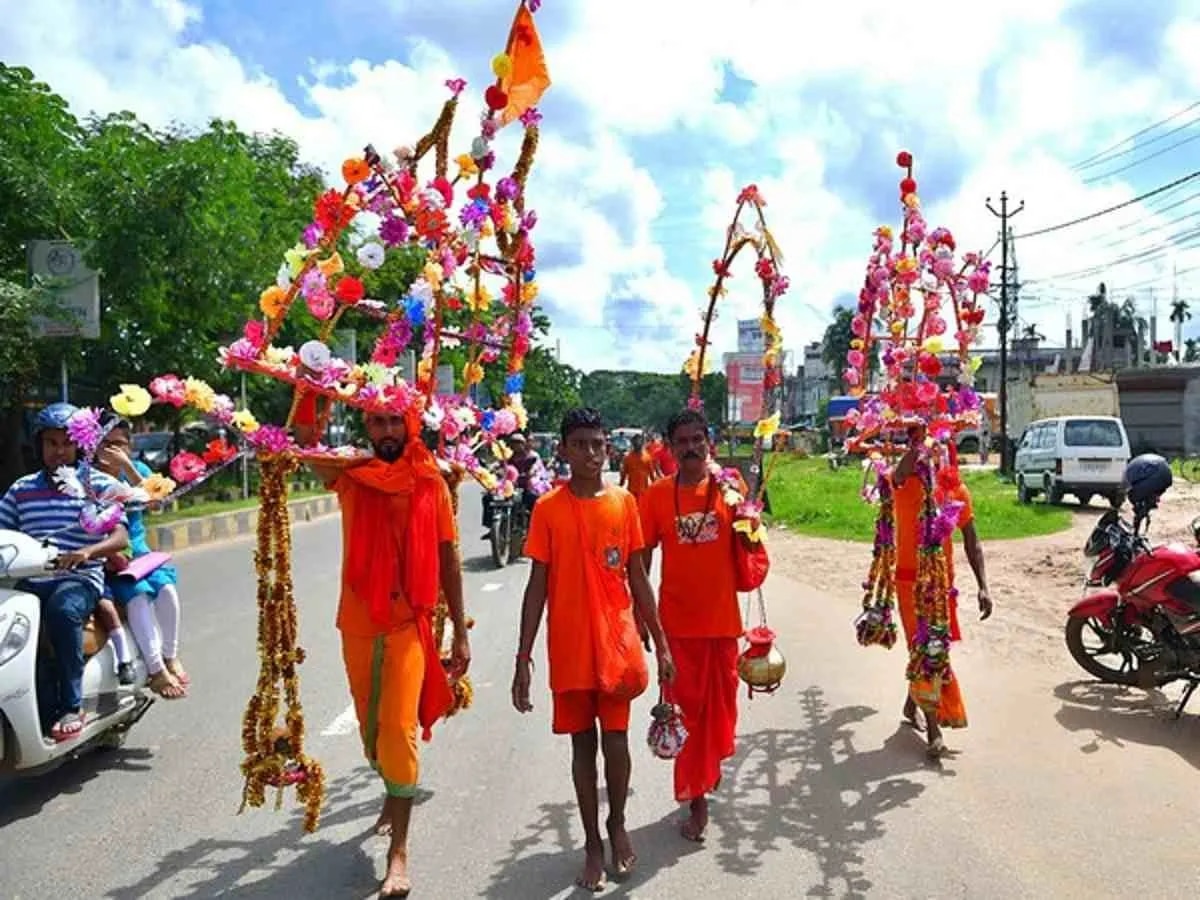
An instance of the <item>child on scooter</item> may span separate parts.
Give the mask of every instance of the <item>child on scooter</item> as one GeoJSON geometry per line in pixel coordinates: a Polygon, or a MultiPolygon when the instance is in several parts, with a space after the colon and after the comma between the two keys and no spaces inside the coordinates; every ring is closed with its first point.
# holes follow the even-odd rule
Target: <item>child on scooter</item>
{"type": "MultiPolygon", "coordinates": [[[[132,630],[147,667],[150,689],[165,699],[180,699],[186,696],[190,679],[178,657],[180,609],[176,569],[172,566],[162,566],[137,581],[122,577],[108,577],[107,591],[117,603],[124,606],[132,630]]],[[[144,463],[132,460],[131,424],[112,413],[106,413],[104,424],[112,423],[98,451],[97,462],[102,472],[136,486],[152,472],[144,463]]],[[[130,549],[134,558],[150,553],[142,510],[127,510],[130,549]]]]}

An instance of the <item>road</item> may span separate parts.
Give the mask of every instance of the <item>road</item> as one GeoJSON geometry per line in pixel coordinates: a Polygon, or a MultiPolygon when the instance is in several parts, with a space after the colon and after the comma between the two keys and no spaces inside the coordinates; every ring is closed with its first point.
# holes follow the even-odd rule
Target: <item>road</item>
{"type": "MultiPolygon", "coordinates": [[[[1195,894],[1200,878],[1196,851],[1200,718],[1167,721],[1159,699],[1105,690],[1081,680],[1064,653],[1061,665],[1033,669],[968,638],[955,656],[972,717],[972,728],[949,736],[961,753],[936,767],[925,762],[918,739],[898,724],[903,659],[898,651],[861,650],[852,641],[853,610],[829,602],[821,588],[776,577],[769,584],[771,618],[791,667],[781,692],[742,703],[738,755],[730,762],[707,845],[699,848],[677,838],[668,764],[653,759],[642,744],[651,698],[642,698],[633,716],[634,782],[628,816],[641,861],[629,883],[609,886],[603,896],[676,897],[1175,897],[1195,894]]],[[[115,898],[285,897],[291,899],[371,896],[382,871],[385,842],[367,834],[380,802],[380,785],[364,766],[332,628],[340,556],[337,518],[327,518],[295,528],[295,563],[302,638],[309,655],[301,678],[311,752],[325,764],[330,784],[322,828],[305,838],[293,803],[236,814],[240,796],[240,717],[256,677],[254,589],[249,540],[185,552],[178,557],[184,591],[184,658],[195,680],[189,700],[156,705],[117,753],[93,755],[40,779],[0,782],[0,898],[79,896],[115,898]]],[[[424,792],[415,815],[412,845],[415,897],[523,899],[569,896],[580,859],[566,741],[551,736],[544,683],[538,685],[534,713],[522,718],[507,701],[525,563],[493,572],[478,537],[478,494],[463,495],[465,580],[473,631],[476,706],[439,727],[425,753],[424,792]]],[[[867,560],[847,561],[854,579],[867,560]]]]}

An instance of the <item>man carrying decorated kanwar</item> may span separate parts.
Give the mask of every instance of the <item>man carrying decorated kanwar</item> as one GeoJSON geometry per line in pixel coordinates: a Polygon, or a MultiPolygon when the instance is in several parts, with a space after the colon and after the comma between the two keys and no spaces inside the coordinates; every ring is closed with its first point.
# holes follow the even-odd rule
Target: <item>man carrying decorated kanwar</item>
{"type": "Polygon", "coordinates": [[[632,608],[634,603],[655,644],[659,682],[671,681],[675,669],[656,611],[653,593],[639,553],[644,545],[636,503],[628,491],[604,484],[606,437],[600,415],[593,409],[574,409],[564,417],[561,436],[571,473],[570,481],[541,498],[534,509],[525,551],[533,563],[524,598],[511,702],[522,714],[530,711],[532,651],[544,610],[547,614],[547,652],[554,733],[571,735],[573,780],[586,838],[586,858],[577,885],[598,892],[605,882],[604,847],[599,827],[597,751],[603,749],[609,813],[607,823],[614,875],[627,876],[637,860],[624,820],[632,764],[627,739],[631,701],[648,687],[648,674],[632,608]]]}
{"type": "Polygon", "coordinates": [[[632,437],[630,451],[624,455],[621,467],[620,486],[627,489],[637,500],[658,476],[657,464],[650,453],[645,449],[643,436],[637,434],[632,437]]]}
{"type": "MultiPolygon", "coordinates": [[[[896,538],[896,563],[895,580],[898,603],[907,646],[911,651],[917,630],[916,585],[924,488],[915,470],[919,448],[925,440],[925,429],[916,426],[908,432],[908,448],[892,471],[896,538]]],[[[963,537],[964,550],[976,580],[981,622],[991,617],[993,606],[987,582],[982,546],[975,528],[971,495],[960,477],[956,448],[950,443],[948,464],[939,470],[936,477],[934,500],[939,506],[949,503],[961,504],[956,524],[963,537]]],[[[948,752],[940,729],[967,727],[967,717],[959,680],[956,674],[950,681],[941,683],[936,710],[921,708],[922,717],[918,718],[918,704],[911,685],[903,709],[903,718],[914,730],[927,732],[928,755],[936,760],[948,752]]],[[[943,546],[950,592],[949,603],[950,640],[961,640],[957,608],[957,591],[954,587],[953,538],[948,535],[943,546]]]]}
{"type": "MultiPolygon", "coordinates": [[[[368,762],[382,775],[387,796],[375,831],[390,836],[387,869],[380,896],[406,897],[411,890],[408,868],[408,830],[419,770],[417,732],[429,741],[432,726],[453,707],[453,694],[434,639],[432,620],[440,589],[445,596],[454,633],[449,677],[460,678],[468,669],[470,657],[456,544],[457,531],[450,492],[434,457],[421,440],[417,415],[374,413],[365,414],[365,429],[375,457],[367,462],[342,469],[313,465],[314,471],[338,496],[341,509],[343,540],[342,586],[337,621],[342,640],[343,658],[368,762]]],[[[311,414],[298,414],[297,422],[311,421],[311,414]]]]}
{"type": "Polygon", "coordinates": [[[689,735],[674,763],[674,791],[677,802],[690,804],[690,815],[681,823],[681,833],[687,840],[702,842],[708,822],[708,795],[719,787],[722,761],[733,755],[737,713],[739,639],[744,629],[735,588],[733,512],[709,470],[709,442],[706,418],[699,411],[685,410],[674,416],[667,428],[667,439],[681,469],[674,475],[654,483],[640,502],[647,561],[655,546],[662,546],[662,569],[659,596],[660,619],[678,671],[666,694],[680,709],[689,735]]]}

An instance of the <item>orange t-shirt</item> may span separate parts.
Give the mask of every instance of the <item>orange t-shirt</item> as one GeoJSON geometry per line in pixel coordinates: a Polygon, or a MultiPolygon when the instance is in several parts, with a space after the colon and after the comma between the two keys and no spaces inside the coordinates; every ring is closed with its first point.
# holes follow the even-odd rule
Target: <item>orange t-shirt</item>
{"type": "MultiPolygon", "coordinates": [[[[589,563],[588,554],[600,565],[624,573],[630,556],[645,547],[635,499],[622,488],[609,487],[598,498],[573,498],[567,485],[552,490],[535,504],[524,554],[547,567],[547,656],[551,691],[555,693],[577,690],[595,690],[597,686],[593,605],[585,568],[589,563]]],[[[632,599],[627,590],[626,612],[632,619],[632,599]]]]}
{"type": "MultiPolygon", "coordinates": [[[[923,501],[923,489],[919,478],[913,475],[906,479],[903,485],[894,489],[896,529],[896,572],[895,577],[898,582],[915,582],[918,562],[919,527],[923,501]]],[[[970,493],[965,484],[961,484],[946,497],[964,504],[957,521],[957,527],[960,529],[973,522],[973,506],[970,493]]],[[[947,572],[951,585],[954,579],[953,542],[948,537],[943,546],[947,561],[947,572]]]]}
{"type": "Polygon", "coordinates": [[[660,616],[664,630],[670,637],[739,637],[744,630],[735,586],[732,514],[710,477],[693,486],[679,485],[678,509],[676,505],[676,477],[660,479],[646,491],[640,502],[643,533],[648,547],[662,546],[662,574],[659,595],[660,616]],[[694,536],[695,543],[680,540],[680,531],[687,537],[694,536]]]}
{"type": "Polygon", "coordinates": [[[652,456],[643,449],[640,453],[631,451],[625,455],[622,466],[627,483],[627,490],[635,497],[639,497],[651,484],[653,475],[654,465],[652,456]]]}
{"type": "MultiPolygon", "coordinates": [[[[393,621],[390,627],[378,625],[372,618],[366,604],[360,601],[348,582],[345,566],[350,544],[353,540],[355,501],[360,491],[372,490],[343,475],[330,488],[337,494],[341,509],[343,553],[342,582],[336,625],[343,633],[355,636],[373,636],[399,630],[412,620],[412,610],[403,599],[400,585],[396,584],[393,621]]],[[[440,480],[437,501],[437,526],[439,543],[453,542],[457,540],[457,530],[453,506],[448,486],[440,480]]],[[[399,547],[404,553],[410,495],[398,494],[393,496],[391,521],[399,547]]]]}

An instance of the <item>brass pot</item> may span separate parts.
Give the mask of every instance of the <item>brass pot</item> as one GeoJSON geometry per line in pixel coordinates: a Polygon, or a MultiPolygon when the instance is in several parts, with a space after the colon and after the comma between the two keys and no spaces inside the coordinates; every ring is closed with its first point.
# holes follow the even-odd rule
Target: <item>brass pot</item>
{"type": "Polygon", "coordinates": [[[742,681],[748,685],[752,693],[757,692],[771,693],[778,689],[781,684],[787,669],[786,660],[778,647],[773,645],[767,654],[758,656],[750,656],[749,651],[743,652],[738,661],[738,674],[742,681]]]}

